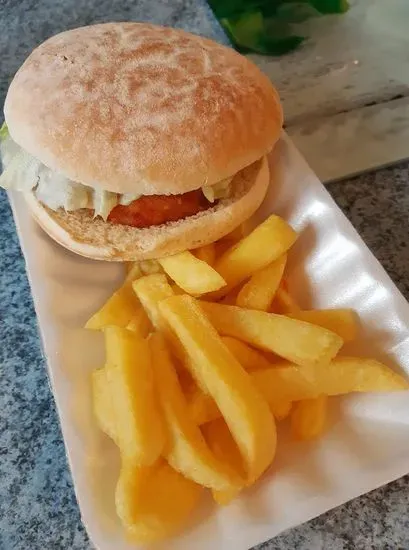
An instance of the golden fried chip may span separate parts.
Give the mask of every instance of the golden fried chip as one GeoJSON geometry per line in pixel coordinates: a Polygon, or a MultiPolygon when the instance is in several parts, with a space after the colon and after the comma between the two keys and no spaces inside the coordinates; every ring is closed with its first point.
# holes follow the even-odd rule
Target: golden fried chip
{"type": "Polygon", "coordinates": [[[221,295],[226,294],[229,290],[248,278],[256,272],[262,269],[281,256],[292,246],[295,241],[297,236],[294,230],[280,217],[272,215],[249,234],[231,248],[226,251],[216,262],[215,268],[220,274],[228,285],[221,291],[221,295]]]}
{"type": "Polygon", "coordinates": [[[210,450],[199,428],[189,414],[189,410],[163,337],[158,333],[151,335],[150,342],[156,381],[168,436],[164,451],[164,456],[172,467],[188,478],[206,487],[218,490],[230,490],[243,482],[227,461],[219,460],[210,450]]]}
{"type": "Polygon", "coordinates": [[[218,290],[226,285],[225,281],[216,270],[212,268],[209,264],[201,260],[189,251],[186,251],[175,255],[160,259],[159,261],[161,265],[170,278],[181,288],[186,292],[195,295],[199,295],[218,290]]]}
{"type": "Polygon", "coordinates": [[[263,269],[253,274],[248,282],[243,285],[237,297],[236,305],[243,308],[260,310],[261,311],[267,311],[271,304],[278,288],[283,275],[287,259],[287,253],[283,255],[271,263],[263,269]]]}
{"type": "Polygon", "coordinates": [[[115,327],[105,329],[107,356],[106,373],[111,397],[116,436],[116,440],[121,452],[121,456],[130,460],[141,466],[153,464],[159,457],[164,447],[165,437],[162,414],[160,410],[155,388],[150,349],[146,340],[127,330],[115,327]]]}
{"type": "Polygon", "coordinates": [[[215,401],[225,420],[239,448],[245,463],[249,481],[257,479],[272,462],[275,452],[276,438],[275,423],[267,404],[252,382],[250,377],[227,348],[200,308],[199,302],[188,295],[171,297],[161,302],[159,307],[162,314],[184,347],[190,360],[188,365],[193,375],[208,391],[215,401]]]}
{"type": "Polygon", "coordinates": [[[150,543],[164,539],[174,534],[180,530],[197,504],[202,493],[202,487],[187,479],[168,465],[165,460],[161,459],[152,466],[138,467],[131,461],[125,461],[122,465],[115,495],[115,500],[117,513],[126,531],[127,537],[133,542],[150,543]]]}
{"type": "Polygon", "coordinates": [[[291,414],[291,430],[294,437],[300,440],[308,440],[316,438],[322,434],[326,426],[327,408],[328,396],[324,395],[321,395],[313,399],[304,400],[294,404],[294,408],[291,414]]]}
{"type": "Polygon", "coordinates": [[[221,335],[235,337],[263,350],[270,351],[294,363],[301,365],[306,365],[329,362],[337,354],[343,343],[342,337],[324,328],[281,315],[253,310],[246,310],[238,307],[202,301],[200,305],[212,324],[221,335]]]}

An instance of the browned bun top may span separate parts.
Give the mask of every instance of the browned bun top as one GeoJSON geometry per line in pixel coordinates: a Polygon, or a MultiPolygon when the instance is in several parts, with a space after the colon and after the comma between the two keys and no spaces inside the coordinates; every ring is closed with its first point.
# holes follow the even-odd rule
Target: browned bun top
{"type": "Polygon", "coordinates": [[[231,49],[208,40],[179,30],[142,23],[108,23],[71,30],[52,37],[34,50],[19,70],[10,86],[5,103],[5,116],[11,136],[20,146],[51,168],[81,183],[120,193],[162,194],[183,193],[227,178],[265,155],[278,139],[282,124],[282,113],[277,93],[267,77],[251,62],[231,49]]]}

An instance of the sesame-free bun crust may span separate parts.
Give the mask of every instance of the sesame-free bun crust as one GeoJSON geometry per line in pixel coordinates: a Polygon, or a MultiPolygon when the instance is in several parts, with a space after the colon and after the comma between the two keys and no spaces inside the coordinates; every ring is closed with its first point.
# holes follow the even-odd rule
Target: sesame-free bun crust
{"type": "Polygon", "coordinates": [[[269,170],[266,157],[243,170],[233,179],[233,195],[228,199],[222,200],[214,207],[188,218],[159,226],[141,229],[105,222],[100,218],[93,219],[89,210],[81,210],[68,213],[62,210],[53,211],[38,202],[32,193],[25,195],[28,205],[34,217],[41,227],[55,240],[73,252],[92,259],[114,261],[130,261],[163,257],[213,242],[233,230],[254,213],[261,203],[266,193],[269,183],[269,170]]]}
{"type": "Polygon", "coordinates": [[[5,103],[5,117],[11,136],[20,146],[47,166],[74,180],[94,187],[121,193],[132,192],[143,194],[179,194],[215,183],[236,173],[268,153],[279,137],[282,124],[282,112],[277,94],[269,80],[253,63],[233,50],[201,37],[178,30],[142,23],[109,23],[80,28],[61,33],[49,39],[32,52],[15,76],[10,86],[5,103]]]}

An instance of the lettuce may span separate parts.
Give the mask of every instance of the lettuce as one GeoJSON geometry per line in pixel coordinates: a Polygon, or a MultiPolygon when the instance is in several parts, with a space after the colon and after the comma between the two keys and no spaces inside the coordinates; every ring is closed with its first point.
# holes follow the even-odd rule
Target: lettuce
{"type": "Polygon", "coordinates": [[[141,194],[129,193],[125,193],[121,195],[119,195],[119,204],[127,206],[128,205],[142,196],[141,194]]]}
{"type": "Polygon", "coordinates": [[[230,185],[233,178],[231,177],[223,180],[211,186],[203,186],[202,191],[207,200],[212,203],[216,200],[226,198],[230,195],[230,185]]]}
{"type": "Polygon", "coordinates": [[[94,218],[100,216],[106,221],[109,214],[112,210],[118,203],[118,195],[112,192],[100,190],[94,190],[93,196],[94,214],[94,218]]]}
{"type": "Polygon", "coordinates": [[[18,153],[13,156],[0,177],[0,187],[7,189],[11,189],[24,192],[32,190],[37,185],[41,163],[33,157],[20,149],[18,153]]]}
{"type": "Polygon", "coordinates": [[[0,129],[0,142],[1,142],[5,140],[9,137],[9,133],[8,128],[6,122],[4,122],[0,129]]]}

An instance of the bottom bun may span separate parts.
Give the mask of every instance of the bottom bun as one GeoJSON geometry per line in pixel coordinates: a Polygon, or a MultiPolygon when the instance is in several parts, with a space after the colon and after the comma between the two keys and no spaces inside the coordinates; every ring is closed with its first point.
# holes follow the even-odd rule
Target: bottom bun
{"type": "Polygon", "coordinates": [[[158,258],[211,243],[231,232],[254,213],[264,199],[269,183],[269,171],[267,157],[263,158],[241,171],[234,177],[231,196],[227,199],[221,200],[215,206],[197,214],[174,222],[142,229],[106,222],[99,218],[93,218],[91,212],[85,209],[73,212],[66,212],[62,210],[54,211],[41,204],[32,193],[25,196],[33,216],[46,233],[61,245],[80,255],[97,260],[116,261],[131,261],[158,258]]]}

